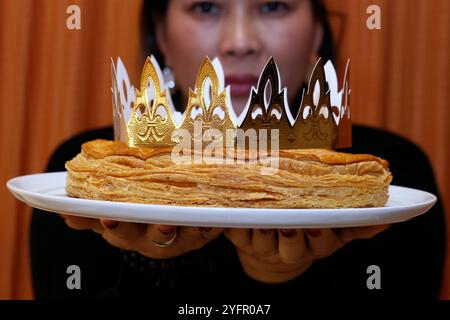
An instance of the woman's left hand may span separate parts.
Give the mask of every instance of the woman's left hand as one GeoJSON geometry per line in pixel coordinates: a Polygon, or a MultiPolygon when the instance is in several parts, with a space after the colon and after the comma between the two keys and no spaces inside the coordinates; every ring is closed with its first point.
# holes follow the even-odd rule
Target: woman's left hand
{"type": "Polygon", "coordinates": [[[289,281],[297,277],[307,270],[315,260],[329,256],[334,252],[344,246],[349,242],[356,239],[368,239],[387,229],[390,225],[378,225],[380,226],[359,227],[335,229],[283,229],[279,230],[271,229],[240,229],[234,228],[225,230],[225,235],[236,247],[239,258],[244,271],[250,277],[263,283],[280,283],[289,281]]]}

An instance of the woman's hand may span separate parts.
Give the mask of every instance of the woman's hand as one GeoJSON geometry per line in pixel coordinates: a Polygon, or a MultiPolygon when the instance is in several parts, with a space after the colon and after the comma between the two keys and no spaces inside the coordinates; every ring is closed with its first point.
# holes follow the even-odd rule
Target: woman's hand
{"type": "Polygon", "coordinates": [[[315,260],[329,256],[349,242],[356,239],[368,239],[388,228],[389,224],[376,226],[334,229],[283,229],[279,230],[271,229],[227,229],[224,234],[236,247],[239,258],[244,271],[250,277],[261,282],[270,283],[279,283],[288,281],[297,277],[307,270],[315,260]]]}
{"type": "Polygon", "coordinates": [[[156,259],[165,259],[179,256],[188,252],[199,249],[212,240],[219,236],[223,229],[219,228],[199,227],[179,227],[167,225],[158,225],[134,223],[72,216],[63,214],[60,214],[68,226],[77,230],[92,230],[102,235],[105,240],[112,245],[123,249],[136,251],[145,256],[156,259]],[[157,244],[169,243],[171,246],[162,247],[157,244]]]}

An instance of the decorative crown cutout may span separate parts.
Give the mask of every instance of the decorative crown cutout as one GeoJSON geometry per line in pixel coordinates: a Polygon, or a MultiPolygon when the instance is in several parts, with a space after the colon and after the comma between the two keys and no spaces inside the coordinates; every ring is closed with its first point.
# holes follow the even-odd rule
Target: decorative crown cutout
{"type": "Polygon", "coordinates": [[[189,89],[189,99],[183,115],[174,110],[169,91],[164,81],[161,70],[155,58],[151,56],[146,59],[141,75],[140,88],[135,90],[131,85],[125,68],[119,57],[116,67],[112,62],[112,83],[114,130],[116,140],[120,140],[134,147],[149,147],[153,148],[173,146],[182,140],[189,145],[195,144],[204,147],[211,142],[233,147],[252,148],[251,144],[245,145],[245,137],[252,134],[259,140],[264,139],[268,145],[282,149],[321,148],[333,149],[351,147],[350,93],[348,75],[349,62],[347,62],[342,89],[338,92],[338,83],[335,69],[330,60],[325,64],[320,58],[314,67],[305,91],[304,89],[298,114],[293,118],[287,102],[287,88],[281,88],[281,80],[278,68],[273,58],[270,58],[259,77],[257,88],[252,87],[249,100],[241,115],[236,116],[230,102],[229,87],[224,88],[224,74],[220,63],[217,58],[212,61],[206,56],[198,71],[194,90],[189,89]]]}

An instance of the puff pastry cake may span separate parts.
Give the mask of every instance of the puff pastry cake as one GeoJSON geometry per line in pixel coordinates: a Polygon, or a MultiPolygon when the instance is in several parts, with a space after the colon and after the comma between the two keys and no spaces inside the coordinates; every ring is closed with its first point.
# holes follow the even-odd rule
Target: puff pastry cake
{"type": "Polygon", "coordinates": [[[387,161],[372,155],[343,153],[322,149],[280,150],[279,155],[279,168],[274,175],[261,175],[261,164],[174,164],[171,159],[171,148],[132,148],[120,141],[94,140],[83,144],[81,153],[65,164],[68,171],[66,190],[68,195],[72,197],[127,202],[195,206],[274,208],[332,208],[384,206],[388,197],[388,186],[392,179],[387,161]]]}

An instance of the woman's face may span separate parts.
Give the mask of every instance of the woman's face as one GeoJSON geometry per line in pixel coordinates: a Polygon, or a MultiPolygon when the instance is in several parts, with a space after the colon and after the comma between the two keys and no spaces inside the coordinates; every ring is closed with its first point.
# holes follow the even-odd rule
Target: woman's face
{"type": "Polygon", "coordinates": [[[177,86],[184,95],[194,86],[198,69],[205,55],[220,58],[225,74],[225,84],[230,85],[232,103],[237,115],[241,112],[249,97],[251,86],[256,86],[259,75],[270,56],[274,57],[280,70],[282,86],[288,86],[288,99],[291,104],[305,79],[305,75],[312,60],[312,54],[318,49],[322,35],[322,27],[315,20],[310,0],[265,1],[261,0],[217,0],[209,1],[187,0],[170,0],[166,18],[157,23],[157,31],[158,43],[165,58],[166,64],[171,67],[174,73],[177,86]]]}

